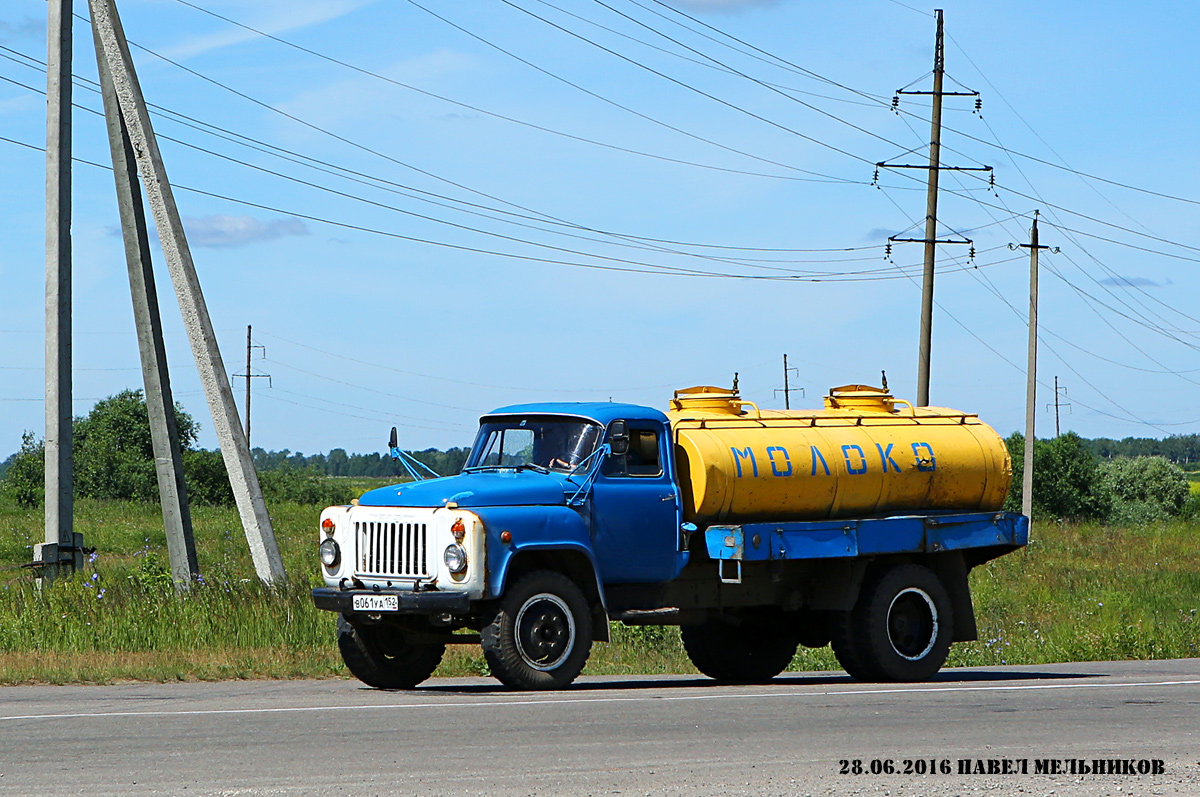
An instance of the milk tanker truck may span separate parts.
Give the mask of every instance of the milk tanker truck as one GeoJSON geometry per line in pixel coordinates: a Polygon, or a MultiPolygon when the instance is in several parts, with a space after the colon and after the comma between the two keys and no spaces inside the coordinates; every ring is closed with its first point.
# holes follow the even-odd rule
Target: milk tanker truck
{"type": "Polygon", "coordinates": [[[432,675],[448,644],[480,644],[492,674],[513,689],[559,689],[571,683],[583,668],[594,641],[609,641],[609,623],[680,626],[683,645],[697,670],[720,681],[767,682],[787,668],[799,645],[831,648],[849,675],[866,681],[922,681],[939,671],[952,643],[978,638],[967,576],[972,568],[1027,544],[1028,518],[1000,511],[1011,481],[1011,461],[1001,437],[975,415],[937,407],[914,407],[879,388],[853,384],[830,390],[822,410],[762,410],[729,388],[699,387],[676,391],[668,412],[623,403],[538,403],[503,407],[485,416],[461,474],[373,489],[352,505],[328,507],[321,513],[319,554],[325,586],[312,590],[316,607],[337,613],[337,644],[350,673],[374,688],[411,688],[432,675]]]}

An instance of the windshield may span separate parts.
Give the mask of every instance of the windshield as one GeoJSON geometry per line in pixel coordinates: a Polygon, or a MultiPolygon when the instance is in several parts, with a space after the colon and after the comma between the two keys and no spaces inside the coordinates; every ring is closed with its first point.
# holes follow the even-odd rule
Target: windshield
{"type": "Polygon", "coordinates": [[[489,419],[483,423],[467,463],[467,468],[501,467],[531,467],[567,472],[581,464],[596,448],[604,430],[598,423],[583,420],[548,417],[515,417],[504,419],[489,419]]]}

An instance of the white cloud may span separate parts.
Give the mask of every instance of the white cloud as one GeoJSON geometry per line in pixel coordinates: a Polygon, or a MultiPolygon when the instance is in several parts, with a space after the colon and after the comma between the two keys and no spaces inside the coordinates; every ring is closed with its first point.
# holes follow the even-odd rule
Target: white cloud
{"type": "Polygon", "coordinates": [[[218,214],[197,218],[184,218],[183,222],[190,243],[195,246],[213,248],[225,248],[238,247],[288,236],[304,236],[310,233],[303,221],[293,218],[281,218],[264,222],[250,216],[238,216],[218,214]]]}
{"type": "MultiPolygon", "coordinates": [[[[402,109],[395,100],[398,94],[412,98],[416,95],[372,77],[357,75],[310,90],[301,92],[289,100],[277,105],[280,110],[317,125],[343,124],[360,119],[380,120],[380,108],[402,109]]],[[[378,70],[379,74],[402,83],[425,87],[440,76],[460,72],[470,67],[472,63],[468,56],[452,50],[442,49],[426,54],[401,60],[384,69],[378,70]]]]}
{"type": "MultiPolygon", "coordinates": [[[[288,32],[337,19],[374,2],[374,0],[280,0],[268,0],[258,4],[259,8],[257,14],[249,15],[244,3],[235,4],[234,10],[223,15],[266,33],[277,36],[288,32]]],[[[181,60],[254,39],[258,35],[250,31],[221,22],[219,32],[197,36],[166,49],[164,54],[175,60],[181,60]]]]}

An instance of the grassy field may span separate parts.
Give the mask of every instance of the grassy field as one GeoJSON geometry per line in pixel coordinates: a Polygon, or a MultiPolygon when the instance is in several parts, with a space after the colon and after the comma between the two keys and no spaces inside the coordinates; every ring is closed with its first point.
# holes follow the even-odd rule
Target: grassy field
{"type": "MultiPolygon", "coordinates": [[[[33,587],[29,570],[19,567],[31,559],[31,545],[42,540],[42,512],[0,504],[0,684],[320,677],[347,677],[334,644],[332,615],[313,609],[307,590],[318,582],[315,553],[317,507],[285,504],[270,507],[291,584],[277,590],[264,589],[255,578],[237,516],[233,509],[198,507],[193,516],[203,580],[188,597],[176,597],[170,585],[164,536],[157,506],[81,500],[76,507],[76,527],[97,552],[80,575],[39,594],[33,587]]],[[[1030,548],[976,569],[971,575],[981,640],[953,647],[950,665],[1033,664],[1072,660],[1187,657],[1200,655],[1200,524],[1175,523],[1141,528],[1114,528],[1091,525],[1037,524],[1030,548]]],[[[594,674],[694,673],[683,652],[676,629],[614,627],[614,643],[596,645],[586,672],[594,674]]],[[[438,675],[487,674],[477,646],[449,649],[438,675]]],[[[792,670],[837,669],[830,650],[800,650],[792,670]]]]}

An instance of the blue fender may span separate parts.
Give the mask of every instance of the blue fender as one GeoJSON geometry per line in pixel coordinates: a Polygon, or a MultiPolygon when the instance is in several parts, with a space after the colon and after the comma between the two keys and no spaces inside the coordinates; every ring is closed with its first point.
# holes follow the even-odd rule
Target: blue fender
{"type": "Polygon", "coordinates": [[[593,554],[589,530],[578,511],[564,506],[517,506],[513,507],[483,507],[473,510],[484,522],[486,541],[486,558],[485,596],[495,598],[503,594],[513,560],[519,555],[540,552],[569,552],[581,555],[588,563],[601,606],[606,608],[603,585],[593,554]],[[511,534],[511,540],[506,543],[500,538],[503,531],[511,534]]]}

